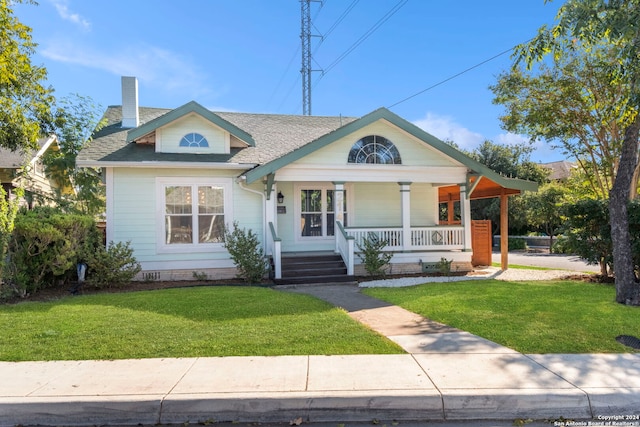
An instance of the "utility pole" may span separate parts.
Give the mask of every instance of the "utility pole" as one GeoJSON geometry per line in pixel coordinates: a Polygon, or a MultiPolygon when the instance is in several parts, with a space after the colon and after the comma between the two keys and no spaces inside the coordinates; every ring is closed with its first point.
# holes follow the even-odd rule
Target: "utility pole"
{"type": "Polygon", "coordinates": [[[301,54],[302,64],[301,68],[302,80],[302,93],[303,115],[311,115],[311,74],[312,70],[311,65],[311,60],[312,56],[311,51],[311,16],[310,14],[311,2],[320,2],[323,0],[300,0],[301,6],[301,54]]]}

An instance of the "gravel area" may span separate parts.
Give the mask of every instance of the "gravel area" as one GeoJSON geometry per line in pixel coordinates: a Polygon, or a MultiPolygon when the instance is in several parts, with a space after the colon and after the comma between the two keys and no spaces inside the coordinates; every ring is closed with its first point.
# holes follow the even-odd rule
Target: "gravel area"
{"type": "Polygon", "coordinates": [[[401,287],[412,286],[425,283],[446,282],[491,279],[510,281],[549,280],[554,280],[566,278],[573,278],[587,276],[588,274],[564,270],[545,270],[511,269],[503,271],[495,267],[487,267],[482,269],[478,269],[463,276],[433,276],[411,277],[392,279],[377,280],[359,283],[359,287],[401,287]]]}

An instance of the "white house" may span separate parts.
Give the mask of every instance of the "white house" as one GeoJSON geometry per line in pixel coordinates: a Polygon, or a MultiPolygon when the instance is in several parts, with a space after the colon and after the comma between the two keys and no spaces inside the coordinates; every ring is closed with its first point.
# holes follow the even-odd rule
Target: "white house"
{"type": "MultiPolygon", "coordinates": [[[[194,101],[172,110],[138,107],[137,79],[123,76],[123,106],[110,106],[104,114],[109,123],[95,135],[92,144],[78,155],[78,166],[104,168],[107,193],[107,241],[130,241],[143,270],[141,277],[155,279],[191,279],[194,272],[207,273],[211,279],[235,277],[235,268],[223,244],[223,226],[235,223],[258,234],[273,264],[273,277],[286,280],[292,269],[285,259],[311,253],[304,265],[323,254],[338,254],[342,270],[327,274],[350,277],[364,273],[357,253],[359,243],[367,236],[375,235],[387,241],[387,250],[393,251],[392,273],[416,272],[446,257],[459,270],[471,269],[471,244],[470,198],[506,196],[538,188],[535,183],[502,177],[383,107],[359,118],[211,112],[194,101]],[[454,225],[440,223],[439,204],[461,200],[461,222],[454,225]]],[[[341,280],[327,277],[315,280],[341,280]]]]}

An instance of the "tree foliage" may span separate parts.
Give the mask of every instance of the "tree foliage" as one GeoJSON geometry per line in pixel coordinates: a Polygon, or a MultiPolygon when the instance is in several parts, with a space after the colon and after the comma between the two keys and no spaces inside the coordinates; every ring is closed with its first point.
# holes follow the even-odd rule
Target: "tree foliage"
{"type": "Polygon", "coordinates": [[[535,227],[549,237],[549,250],[552,251],[553,241],[553,237],[559,233],[564,220],[562,214],[562,207],[566,199],[567,190],[561,185],[557,183],[548,183],[541,187],[537,193],[527,193],[523,196],[524,204],[526,208],[526,218],[529,225],[535,227]]]}
{"type": "Polygon", "coordinates": [[[37,149],[37,141],[41,135],[50,133],[52,120],[51,107],[54,101],[52,95],[53,89],[45,86],[47,73],[44,67],[32,65],[31,57],[35,51],[36,45],[31,38],[31,28],[21,23],[15,16],[12,5],[16,3],[22,3],[22,0],[0,0],[0,146],[14,151],[20,149],[37,149]]]}
{"type": "MultiPolygon", "coordinates": [[[[505,176],[538,182],[540,184],[545,183],[550,172],[529,159],[534,148],[527,144],[497,144],[490,141],[486,141],[471,152],[467,153],[470,157],[487,166],[496,172],[505,176]]],[[[498,233],[500,229],[500,203],[498,198],[475,200],[471,202],[472,219],[488,219],[492,221],[492,229],[498,233]]],[[[510,233],[520,234],[528,229],[528,224],[526,220],[525,207],[520,197],[509,199],[509,223],[510,233]]]]}
{"type": "MultiPolygon", "coordinates": [[[[529,68],[547,58],[557,61],[561,58],[576,55],[588,55],[601,49],[605,59],[597,62],[600,74],[608,77],[603,83],[620,91],[619,103],[613,104],[605,98],[598,106],[609,112],[619,110],[617,114],[622,120],[620,148],[614,166],[615,176],[609,194],[609,211],[616,285],[616,301],[627,304],[640,304],[640,285],[637,280],[633,257],[629,224],[628,199],[635,194],[636,171],[638,166],[638,143],[640,131],[640,48],[640,0],[568,0],[560,8],[557,17],[557,24],[551,28],[543,26],[533,40],[517,48],[515,66],[522,62],[529,68]]],[[[561,90],[563,86],[557,86],[557,91],[561,90]]],[[[608,123],[603,117],[602,123],[608,123]]]]}
{"type": "Polygon", "coordinates": [[[66,211],[96,216],[104,211],[105,203],[105,193],[100,170],[93,168],[76,168],[76,158],[81,149],[91,143],[92,133],[101,129],[104,125],[104,121],[101,121],[101,108],[89,97],[81,96],[76,94],[62,99],[59,103],[56,113],[55,132],[58,138],[60,151],[50,151],[44,159],[48,174],[59,182],[69,181],[75,191],[71,194],[58,194],[57,203],[66,211]]]}
{"type": "Polygon", "coordinates": [[[610,60],[610,47],[597,45],[588,51],[577,51],[569,50],[555,57],[551,66],[543,62],[534,73],[527,73],[523,68],[516,68],[499,76],[497,84],[491,86],[495,96],[494,103],[502,104],[507,111],[501,118],[504,128],[511,132],[529,135],[532,141],[541,139],[576,160],[581,169],[586,172],[587,183],[597,198],[606,199],[612,187],[619,160],[624,128],[629,122],[629,112],[617,107],[627,102],[628,92],[619,86],[608,84],[611,77],[608,67],[610,60]]]}

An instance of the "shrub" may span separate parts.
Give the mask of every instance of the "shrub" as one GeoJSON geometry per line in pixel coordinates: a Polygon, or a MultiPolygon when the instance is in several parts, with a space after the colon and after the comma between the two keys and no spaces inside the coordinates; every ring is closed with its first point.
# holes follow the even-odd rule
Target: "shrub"
{"type": "Polygon", "coordinates": [[[92,218],[87,216],[63,214],[51,208],[38,208],[31,211],[22,212],[16,217],[15,225],[9,245],[9,259],[7,273],[15,293],[23,296],[43,288],[51,287],[59,283],[64,283],[74,276],[77,263],[82,260],[94,249],[99,241],[99,236],[92,218]]]}
{"type": "Polygon", "coordinates": [[[98,246],[95,251],[88,255],[86,260],[88,267],[88,271],[87,284],[100,288],[104,288],[119,287],[131,281],[141,270],[141,266],[133,256],[133,250],[130,246],[130,242],[123,243],[121,242],[116,243],[110,242],[107,248],[102,246],[98,246]]]}
{"type": "Polygon", "coordinates": [[[508,250],[525,250],[527,249],[526,240],[522,238],[510,238],[512,237],[508,238],[508,250]]]}
{"type": "Polygon", "coordinates": [[[384,252],[383,250],[389,243],[385,240],[381,240],[376,234],[369,234],[358,247],[359,251],[358,255],[362,261],[365,269],[370,276],[379,277],[384,277],[386,274],[384,267],[388,265],[394,254],[390,252],[384,252]]]}
{"type": "Polygon", "coordinates": [[[225,229],[224,235],[225,239],[224,245],[231,257],[238,271],[238,277],[243,279],[246,283],[257,283],[261,282],[268,270],[265,260],[265,256],[257,236],[252,230],[240,229],[237,222],[233,222],[233,230],[225,229]]]}

